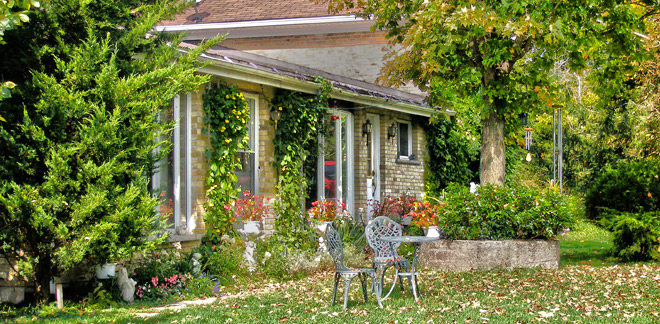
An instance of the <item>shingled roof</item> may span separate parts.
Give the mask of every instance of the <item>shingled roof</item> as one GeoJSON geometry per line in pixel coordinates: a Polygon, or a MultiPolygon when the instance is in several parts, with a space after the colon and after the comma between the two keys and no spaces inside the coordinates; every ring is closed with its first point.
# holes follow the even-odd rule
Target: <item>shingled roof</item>
{"type": "Polygon", "coordinates": [[[216,23],[246,21],[278,19],[321,17],[335,15],[328,12],[328,5],[325,3],[318,3],[307,0],[204,0],[197,4],[197,14],[192,6],[176,16],[173,20],[161,22],[161,25],[178,25],[204,23],[216,23]],[[202,19],[196,22],[197,18],[202,19]]]}
{"type": "MultiPolygon", "coordinates": [[[[217,64],[221,63],[227,66],[241,67],[254,71],[260,71],[269,75],[284,77],[290,80],[296,80],[316,85],[315,78],[320,76],[332,83],[333,87],[341,93],[350,94],[364,98],[371,98],[377,100],[387,106],[395,107],[407,107],[408,112],[428,116],[434,109],[428,106],[424,101],[424,97],[395,89],[365,82],[290,63],[272,59],[262,56],[220,46],[216,46],[206,52],[202,57],[217,64]]],[[[192,48],[197,45],[191,43],[181,43],[181,48],[192,48]]],[[[441,110],[443,114],[452,115],[456,112],[449,110],[441,110]]]]}

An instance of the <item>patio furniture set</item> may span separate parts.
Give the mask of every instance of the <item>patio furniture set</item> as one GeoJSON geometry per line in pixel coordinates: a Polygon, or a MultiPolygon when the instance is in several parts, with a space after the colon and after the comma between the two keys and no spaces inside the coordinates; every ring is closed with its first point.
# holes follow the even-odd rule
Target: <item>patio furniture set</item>
{"type": "Polygon", "coordinates": [[[342,240],[338,232],[329,224],[325,233],[328,245],[328,251],[332,256],[336,269],[334,283],[332,305],[335,301],[339,282],[343,279],[344,299],[343,311],[347,308],[350,282],[356,277],[360,280],[365,301],[367,303],[367,287],[368,279],[372,279],[370,290],[375,293],[378,303],[382,308],[382,301],[389,297],[398,282],[400,289],[404,290],[403,280],[407,278],[408,286],[416,301],[419,301],[419,289],[417,279],[418,275],[417,266],[418,257],[421,244],[439,240],[439,237],[417,236],[402,236],[402,225],[384,216],[379,216],[368,223],[365,229],[365,233],[368,244],[374,251],[373,268],[350,268],[344,265],[342,240]],[[396,253],[401,243],[409,243],[414,245],[414,250],[412,262],[396,253]],[[391,267],[395,267],[394,279],[387,293],[383,296],[385,272],[391,267]]]}

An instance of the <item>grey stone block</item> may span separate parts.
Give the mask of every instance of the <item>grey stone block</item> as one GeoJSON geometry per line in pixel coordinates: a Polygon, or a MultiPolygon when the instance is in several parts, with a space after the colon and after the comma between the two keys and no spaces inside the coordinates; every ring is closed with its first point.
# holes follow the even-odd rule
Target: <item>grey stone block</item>
{"type": "Polygon", "coordinates": [[[557,269],[559,265],[559,242],[551,240],[507,240],[497,241],[475,240],[442,240],[422,245],[419,262],[421,266],[440,270],[459,271],[496,269],[533,268],[538,267],[550,269],[557,269]]]}

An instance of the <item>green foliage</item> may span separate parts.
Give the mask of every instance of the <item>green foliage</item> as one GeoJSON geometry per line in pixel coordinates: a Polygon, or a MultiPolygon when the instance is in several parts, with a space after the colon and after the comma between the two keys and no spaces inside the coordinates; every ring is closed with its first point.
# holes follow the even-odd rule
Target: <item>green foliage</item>
{"type": "Polygon", "coordinates": [[[373,29],[385,29],[394,46],[383,70],[386,85],[400,85],[411,82],[429,93],[429,102],[461,108],[458,103],[467,100],[473,102],[483,123],[484,133],[480,176],[487,181],[499,182],[499,173],[504,174],[504,163],[493,164],[504,154],[504,134],[486,132],[487,129],[495,129],[505,121],[515,120],[520,113],[533,111],[557,103],[563,89],[550,81],[550,72],[555,62],[564,61],[568,71],[579,73],[588,67],[595,67],[603,73],[604,91],[611,98],[620,92],[623,74],[629,75],[635,59],[641,56],[641,39],[634,32],[644,30],[645,15],[654,15],[659,8],[652,6],[644,7],[625,2],[583,0],[560,3],[548,0],[534,1],[457,1],[343,0],[328,0],[331,10],[356,10],[358,15],[374,21],[373,29]]]}
{"type": "Polygon", "coordinates": [[[105,289],[104,285],[99,283],[93,291],[83,300],[83,304],[88,308],[95,309],[104,309],[112,307],[116,307],[118,304],[110,292],[105,289]]]}
{"type": "Polygon", "coordinates": [[[450,239],[490,239],[494,240],[509,239],[552,239],[564,228],[571,226],[575,218],[571,213],[569,202],[565,197],[553,190],[546,190],[539,192],[520,187],[511,186],[504,188],[492,185],[487,185],[479,187],[476,194],[470,194],[468,187],[452,184],[445,190],[444,207],[439,208],[439,229],[443,230],[450,239]]]}
{"type": "Polygon", "coordinates": [[[144,37],[159,22],[183,7],[166,5],[160,2],[108,1],[49,1],[44,9],[33,13],[32,23],[5,33],[6,44],[0,52],[0,74],[7,76],[18,85],[10,98],[0,101],[0,107],[7,122],[0,124],[0,215],[0,253],[16,261],[20,274],[37,284],[36,297],[41,301],[47,300],[49,279],[82,264],[96,264],[128,257],[162,242],[161,219],[155,210],[160,199],[150,191],[148,182],[154,163],[168,154],[167,136],[172,125],[158,122],[160,108],[170,106],[175,94],[195,90],[209,78],[194,74],[200,66],[196,58],[217,40],[204,44],[187,54],[176,51],[177,38],[158,36],[144,37]],[[160,46],[170,40],[174,46],[160,46]]]}
{"type": "Polygon", "coordinates": [[[619,164],[618,168],[606,170],[596,181],[594,185],[587,193],[585,201],[587,218],[594,220],[600,220],[604,211],[611,210],[630,213],[639,212],[657,211],[660,207],[660,167],[659,161],[655,159],[647,159],[634,162],[619,164]]]}
{"type": "Polygon", "coordinates": [[[234,218],[230,209],[225,207],[230,205],[231,201],[237,199],[238,189],[234,186],[238,180],[235,171],[241,167],[241,163],[237,159],[236,154],[239,149],[247,148],[248,140],[249,107],[242,93],[234,86],[222,85],[222,86],[210,89],[203,97],[204,103],[204,122],[207,128],[202,132],[209,135],[210,145],[206,152],[206,156],[209,163],[209,169],[206,181],[207,186],[204,219],[207,230],[206,236],[209,241],[219,243],[222,235],[233,232],[232,225],[234,218]]]}
{"type": "Polygon", "coordinates": [[[607,225],[614,235],[614,252],[621,260],[626,261],[653,260],[660,261],[660,211],[650,211],[652,212],[629,213],[625,212],[621,213],[612,213],[607,215],[602,219],[602,223],[607,225]]]}
{"type": "Polygon", "coordinates": [[[471,162],[475,160],[476,151],[471,149],[472,141],[464,135],[460,133],[456,125],[458,120],[453,116],[452,119],[432,118],[429,124],[425,128],[427,151],[428,156],[425,162],[425,169],[426,175],[425,179],[427,194],[435,196],[439,195],[442,189],[443,189],[453,182],[467,184],[474,176],[473,171],[469,167],[471,162]]]}
{"type": "Polygon", "coordinates": [[[275,149],[275,166],[279,170],[277,187],[279,198],[275,203],[274,210],[277,215],[275,236],[291,248],[314,248],[310,239],[313,235],[303,215],[301,202],[308,198],[309,181],[312,177],[306,176],[314,170],[318,147],[318,137],[323,128],[322,121],[324,112],[328,105],[329,92],[333,89],[328,82],[320,79],[322,87],[319,96],[314,96],[280,89],[270,103],[272,108],[281,112],[273,142],[275,149]]]}

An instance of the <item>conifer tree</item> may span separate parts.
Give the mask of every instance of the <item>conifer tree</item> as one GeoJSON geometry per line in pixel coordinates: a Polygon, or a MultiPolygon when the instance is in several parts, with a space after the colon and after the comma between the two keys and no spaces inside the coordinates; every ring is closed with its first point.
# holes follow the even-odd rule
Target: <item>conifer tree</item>
{"type": "Polygon", "coordinates": [[[78,266],[98,264],[129,257],[134,253],[162,242],[160,218],[156,210],[159,200],[149,189],[149,179],[154,163],[168,153],[167,137],[172,124],[159,122],[158,116],[178,93],[196,91],[209,78],[195,73],[200,66],[196,57],[218,40],[213,40],[188,53],[181,53],[176,49],[181,37],[153,34],[153,27],[157,22],[170,17],[184,6],[166,1],[106,0],[55,0],[43,4],[43,9],[33,13],[27,26],[4,33],[6,44],[0,54],[0,73],[17,84],[11,97],[0,102],[0,108],[7,121],[0,124],[0,252],[23,278],[35,281],[37,301],[44,302],[48,300],[48,285],[51,278],[78,266]]]}

